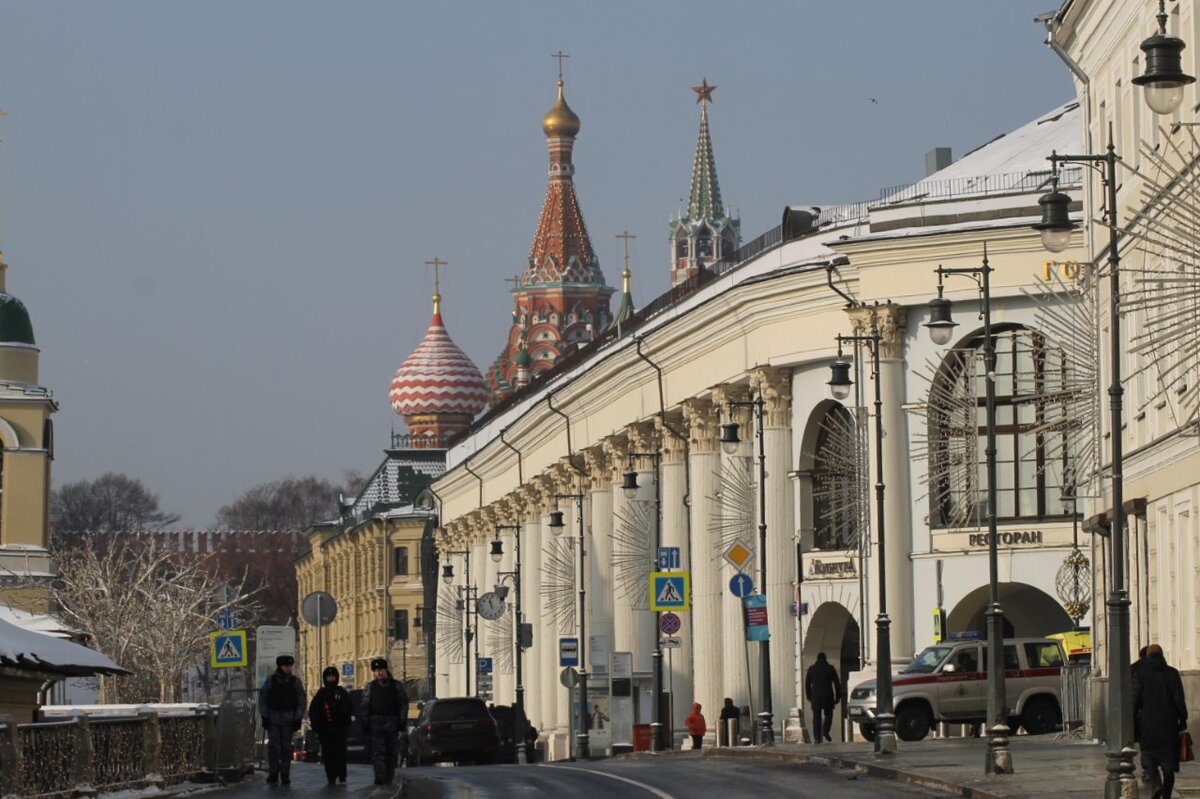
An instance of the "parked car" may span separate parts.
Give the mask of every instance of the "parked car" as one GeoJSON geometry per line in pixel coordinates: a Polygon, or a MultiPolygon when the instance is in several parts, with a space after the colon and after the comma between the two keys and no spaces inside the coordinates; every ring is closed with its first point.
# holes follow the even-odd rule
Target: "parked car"
{"type": "Polygon", "coordinates": [[[360,688],[348,691],[351,701],[352,720],[347,730],[347,762],[354,763],[369,763],[370,759],[368,746],[369,742],[368,736],[360,717],[361,702],[363,692],[360,688]]]}
{"type": "Polygon", "coordinates": [[[1092,657],[1092,643],[1090,629],[1077,630],[1053,634],[1046,636],[1060,641],[1066,653],[1069,665],[1090,665],[1092,657]]]}
{"type": "Polygon", "coordinates": [[[429,700],[421,709],[415,724],[408,737],[407,761],[409,766],[417,766],[443,761],[485,763],[495,763],[499,756],[501,744],[500,728],[483,701],[474,697],[455,697],[429,700]]]}
{"type": "MultiPolygon", "coordinates": [[[[499,761],[505,763],[517,763],[517,725],[518,715],[515,707],[508,705],[489,705],[488,710],[497,723],[500,737],[499,761]]],[[[534,762],[529,758],[527,752],[527,762],[534,762]]]]}
{"type": "MultiPolygon", "coordinates": [[[[897,736],[904,741],[922,740],[937,722],[978,723],[986,721],[987,691],[986,643],[979,640],[949,641],[928,647],[893,679],[893,703],[897,736]]],[[[1029,734],[1043,734],[1056,730],[1061,722],[1060,677],[1066,658],[1060,642],[1050,638],[1021,638],[1004,640],[1005,685],[1010,728],[1015,732],[1019,725],[1029,734]]],[[[846,709],[850,720],[858,724],[865,739],[874,740],[876,680],[865,680],[852,689],[846,709]]]]}

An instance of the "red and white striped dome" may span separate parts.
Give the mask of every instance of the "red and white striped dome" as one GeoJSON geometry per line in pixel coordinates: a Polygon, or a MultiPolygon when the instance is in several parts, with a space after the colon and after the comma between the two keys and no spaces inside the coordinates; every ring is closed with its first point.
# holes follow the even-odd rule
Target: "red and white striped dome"
{"type": "Polygon", "coordinates": [[[398,414],[403,415],[447,413],[476,415],[487,406],[488,390],[482,375],[470,359],[450,338],[444,326],[440,313],[440,296],[435,296],[433,315],[427,333],[418,347],[409,355],[396,372],[391,384],[389,396],[392,409],[398,414]]]}

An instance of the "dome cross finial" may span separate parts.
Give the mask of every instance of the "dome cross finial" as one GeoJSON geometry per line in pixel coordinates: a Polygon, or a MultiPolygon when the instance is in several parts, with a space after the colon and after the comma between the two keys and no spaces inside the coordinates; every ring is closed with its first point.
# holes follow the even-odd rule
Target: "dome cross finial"
{"type": "Polygon", "coordinates": [[[440,288],[440,268],[449,263],[436,256],[432,260],[424,262],[426,266],[433,266],[435,285],[435,291],[433,296],[434,312],[436,314],[440,312],[440,303],[441,299],[440,288]]]}
{"type": "Polygon", "coordinates": [[[563,63],[564,59],[571,57],[560,50],[550,56],[553,58],[558,60],[558,80],[561,84],[563,80],[563,63]]]}

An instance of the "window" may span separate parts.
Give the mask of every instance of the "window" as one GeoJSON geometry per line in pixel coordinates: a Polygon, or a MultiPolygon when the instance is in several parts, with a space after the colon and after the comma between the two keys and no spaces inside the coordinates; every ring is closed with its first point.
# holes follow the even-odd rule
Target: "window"
{"type": "MultiPolygon", "coordinates": [[[[1041,334],[1026,328],[1013,328],[992,334],[996,349],[995,373],[997,468],[997,517],[1002,520],[1031,520],[1070,515],[1061,500],[1073,469],[1068,438],[1081,420],[1070,417],[1067,410],[1070,365],[1064,352],[1048,346],[1041,334]]],[[[984,343],[980,335],[947,357],[931,391],[937,406],[930,409],[931,522],[937,526],[979,525],[987,517],[986,424],[984,343]]]]}
{"type": "Polygon", "coordinates": [[[843,405],[832,406],[821,421],[814,452],[811,500],[813,504],[814,547],[823,551],[849,549],[856,546],[864,520],[865,501],[862,476],[866,455],[862,447],[855,417],[843,405]]]}
{"type": "Polygon", "coordinates": [[[407,546],[394,547],[393,554],[393,576],[407,576],[409,573],[409,555],[407,546]]]}
{"type": "Polygon", "coordinates": [[[1024,645],[1028,664],[1031,669],[1050,667],[1060,667],[1064,665],[1060,647],[1054,643],[1031,642],[1024,645]]]}
{"type": "Polygon", "coordinates": [[[407,609],[393,609],[393,631],[392,635],[394,640],[407,641],[409,638],[409,614],[407,609]]]}

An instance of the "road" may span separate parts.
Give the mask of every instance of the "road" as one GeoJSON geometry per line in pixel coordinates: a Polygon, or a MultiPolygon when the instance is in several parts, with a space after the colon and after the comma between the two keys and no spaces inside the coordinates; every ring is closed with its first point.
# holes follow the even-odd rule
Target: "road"
{"type": "Polygon", "coordinates": [[[751,762],[728,758],[673,755],[668,756],[529,766],[503,766],[423,767],[402,772],[410,782],[405,796],[414,799],[524,799],[541,796],[577,799],[608,799],[616,794],[626,799],[693,799],[700,797],[786,796],[798,799],[856,799],[945,797],[940,793],[852,772],[821,767],[751,762]]]}

